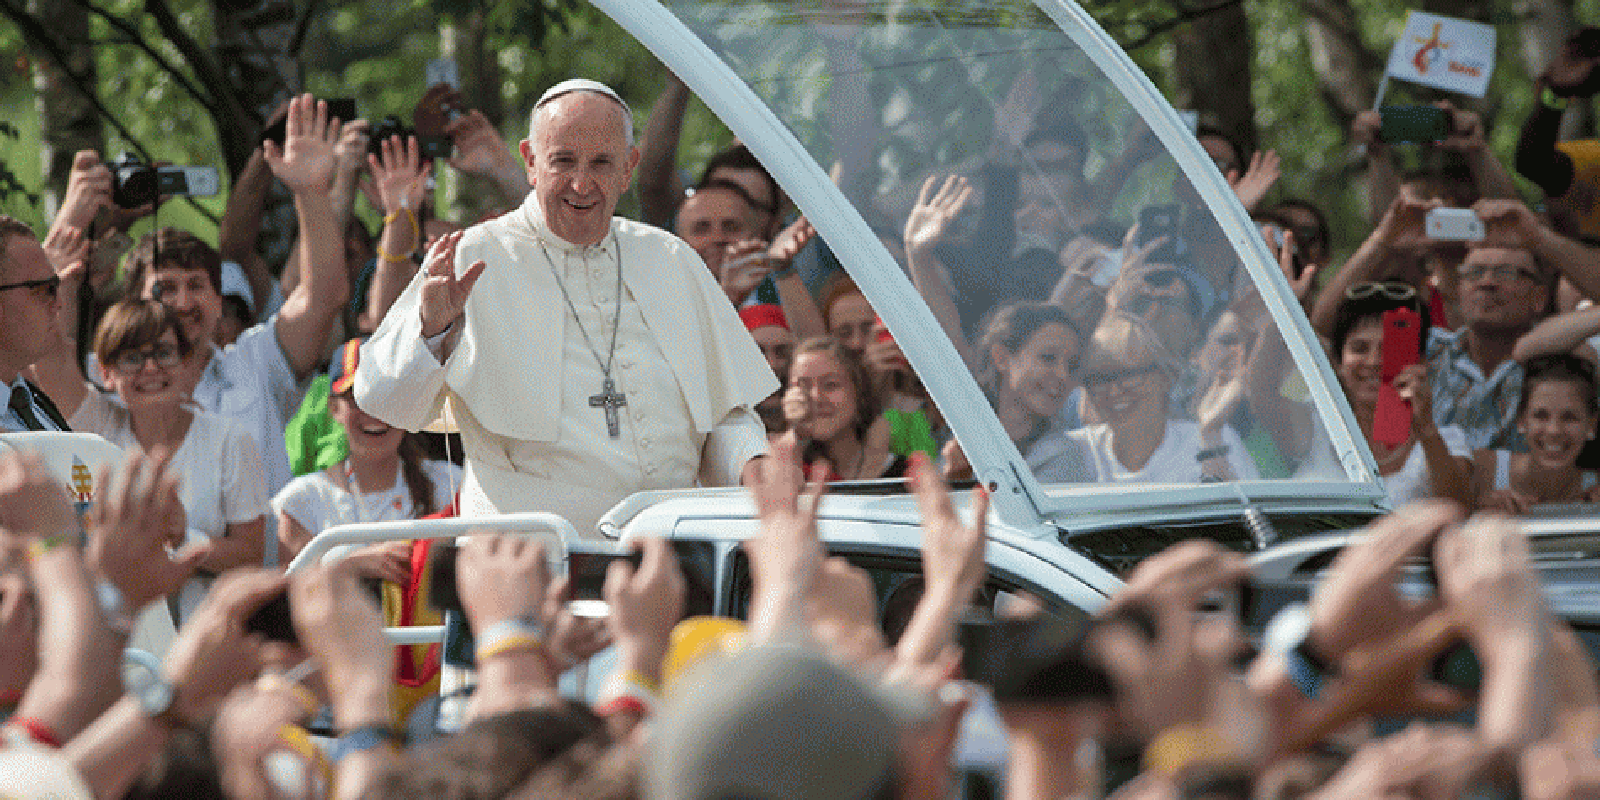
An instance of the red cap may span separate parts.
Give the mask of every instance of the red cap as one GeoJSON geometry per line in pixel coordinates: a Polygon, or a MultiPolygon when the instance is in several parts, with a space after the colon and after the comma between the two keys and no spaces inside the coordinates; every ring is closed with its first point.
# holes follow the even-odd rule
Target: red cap
{"type": "Polygon", "coordinates": [[[773,326],[789,330],[789,326],[781,306],[774,304],[756,304],[739,309],[739,315],[748,330],[752,331],[758,328],[773,326]]]}

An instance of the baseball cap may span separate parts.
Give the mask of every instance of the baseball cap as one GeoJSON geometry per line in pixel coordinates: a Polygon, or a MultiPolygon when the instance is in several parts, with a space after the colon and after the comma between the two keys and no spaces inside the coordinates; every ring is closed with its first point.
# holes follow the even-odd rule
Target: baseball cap
{"type": "Polygon", "coordinates": [[[330,396],[344,393],[352,388],[359,361],[359,351],[364,338],[354,338],[340,345],[335,351],[329,368],[330,388],[330,396]]]}

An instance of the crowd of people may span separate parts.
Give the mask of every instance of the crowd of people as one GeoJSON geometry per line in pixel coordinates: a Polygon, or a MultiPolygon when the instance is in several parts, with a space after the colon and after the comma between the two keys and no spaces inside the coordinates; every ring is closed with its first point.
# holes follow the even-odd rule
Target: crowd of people
{"type": "MultiPolygon", "coordinates": [[[[976,611],[1029,619],[1051,655],[1018,693],[994,692],[1007,735],[1007,796],[1457,796],[1484,791],[1567,798],[1600,792],[1600,688],[1577,636],[1545,606],[1525,541],[1502,514],[1600,500],[1597,451],[1600,246],[1590,243],[1595,173],[1586,143],[1557,142],[1561,108],[1600,89],[1595,59],[1570,46],[1542,78],[1514,163],[1546,193],[1547,214],[1523,204],[1475,113],[1440,102],[1450,129],[1424,172],[1404,173],[1373,112],[1352,124],[1372,176],[1372,231],[1341,266],[1317,205],[1273,194],[1280,163],[1202,124],[1195,134],[1253,219],[1324,347],[1395,508],[1337,557],[1310,602],[1280,611],[1256,651],[1230,615],[1195,612],[1249,578],[1241,558],[1207,542],[1186,542],[1141,563],[1103,610],[1072,627],[1029,597],[983,595],[986,491],[974,489],[968,523],[955,513],[944,481],[971,475],[944,417],[872,303],[746,147],[722,149],[687,189],[673,160],[688,91],[673,78],[652,109],[640,148],[627,101],[595,81],[564,81],[540,97],[517,149],[446,87],[432,87],[454,155],[436,163],[413,137],[371,141],[365,120],[340,120],[309,94],[282,105],[283,140],[262,142],[231,190],[215,247],[193,232],[158,226],[133,243],[126,231],[159,207],[121,208],[100,154],[78,153],[64,202],[41,242],[25,224],[0,216],[0,367],[10,391],[0,430],[95,432],[130,455],[99,477],[84,523],[37,456],[0,453],[0,701],[8,714],[0,757],[0,794],[29,796],[944,797],[955,789],[949,765],[961,717],[982,700],[959,680],[958,621],[976,611]],[[602,621],[573,615],[539,545],[505,534],[463,538],[454,570],[461,607],[440,618],[420,601],[428,542],[344,548],[332,566],[282,573],[318,532],[338,524],[538,510],[561,512],[587,538],[606,509],[634,491],[698,485],[748,486],[761,526],[745,546],[751,579],[748,621],[685,618],[685,579],[668,544],[644,538],[640,563],[610,567],[602,621]],[[826,553],[816,535],[816,501],[828,482],[905,477],[918,498],[925,538],[921,592],[886,626],[868,573],[826,553]],[[465,227],[434,213],[432,172],[439,163],[487,180],[499,210],[465,227]],[[272,183],[293,196],[295,248],[280,270],[256,253],[272,183]],[[122,648],[151,625],[166,629],[161,669],[124,695],[122,648]],[[561,696],[560,676],[610,647],[616,665],[595,705],[561,696]],[[1430,211],[1469,208],[1487,232],[1470,243],[1429,236],[1430,211]],[[447,641],[394,654],[382,624],[440,622],[447,641]],[[1433,563],[1437,588],[1421,599],[1394,586],[1412,558],[1433,563]],[[1477,674],[1468,687],[1429,667],[1465,646],[1477,674]],[[255,622],[285,596],[293,629],[264,640],[255,622]],[[466,697],[465,711],[441,732],[426,696],[466,697]],[[1069,659],[1084,686],[1066,695],[1037,691],[1069,659]],[[642,223],[613,216],[638,172],[642,223]],[[1421,714],[1469,720],[1385,731],[1387,721],[1421,714]]],[[[864,209],[1041,482],[1174,484],[1312,478],[1342,469],[1260,290],[1187,179],[1139,170],[1159,149],[1142,127],[1107,154],[1025,73],[997,109],[991,153],[971,173],[928,173],[902,218],[864,209]],[[1119,218],[1110,209],[1134,182],[1155,201],[1119,218]]]]}

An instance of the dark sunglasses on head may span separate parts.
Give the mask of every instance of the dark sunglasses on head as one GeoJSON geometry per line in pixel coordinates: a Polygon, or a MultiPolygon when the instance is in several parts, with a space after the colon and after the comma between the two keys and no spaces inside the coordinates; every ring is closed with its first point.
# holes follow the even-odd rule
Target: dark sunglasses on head
{"type": "Polygon", "coordinates": [[[1416,288],[1408,284],[1393,282],[1367,282],[1354,284],[1346,290],[1345,295],[1347,299],[1358,300],[1380,295],[1388,299],[1396,301],[1408,301],[1418,296],[1416,288]]]}
{"type": "Polygon", "coordinates": [[[48,278],[23,281],[0,285],[0,291],[15,289],[25,289],[46,288],[48,294],[52,297],[56,296],[61,280],[58,275],[52,275],[48,278]]]}

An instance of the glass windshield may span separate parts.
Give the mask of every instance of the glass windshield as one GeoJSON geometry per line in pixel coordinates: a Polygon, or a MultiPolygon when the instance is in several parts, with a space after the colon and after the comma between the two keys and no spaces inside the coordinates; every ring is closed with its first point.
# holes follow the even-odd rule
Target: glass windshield
{"type": "MultiPolygon", "coordinates": [[[[667,2],[668,6],[746,81],[836,181],[910,278],[984,391],[1004,429],[1041,483],[1187,483],[1258,479],[1346,480],[1279,333],[1227,236],[1148,124],[1083,51],[1042,12],[1026,2],[831,1],[803,3],[667,2]]],[[[1220,140],[1204,143],[1224,170],[1237,166],[1238,156],[1220,140]]]]}

